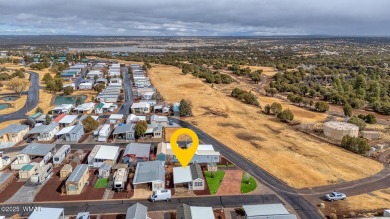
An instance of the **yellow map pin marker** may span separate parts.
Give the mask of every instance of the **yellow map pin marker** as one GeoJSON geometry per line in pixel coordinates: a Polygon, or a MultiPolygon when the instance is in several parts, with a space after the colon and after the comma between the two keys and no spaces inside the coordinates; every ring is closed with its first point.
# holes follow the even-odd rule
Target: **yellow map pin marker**
{"type": "Polygon", "coordinates": [[[174,153],[178,159],[183,168],[185,168],[191,160],[194,155],[196,152],[199,144],[199,140],[198,137],[195,132],[190,129],[186,128],[182,128],[177,130],[172,134],[170,141],[171,147],[174,153]],[[177,142],[178,137],[184,134],[188,135],[190,136],[192,140],[192,144],[189,148],[185,149],[180,148],[177,142]]]}

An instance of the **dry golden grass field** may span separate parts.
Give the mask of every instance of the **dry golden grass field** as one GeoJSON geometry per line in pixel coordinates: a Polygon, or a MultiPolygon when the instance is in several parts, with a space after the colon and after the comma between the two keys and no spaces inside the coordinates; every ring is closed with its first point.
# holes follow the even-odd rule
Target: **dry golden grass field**
{"type": "Polygon", "coordinates": [[[354,196],[348,197],[344,204],[345,204],[346,208],[352,210],[361,210],[363,209],[367,211],[372,210],[384,209],[388,209],[390,206],[390,188],[386,188],[388,189],[379,190],[375,191],[370,194],[365,194],[354,196]]]}
{"type": "MultiPolygon", "coordinates": [[[[186,120],[194,124],[214,137],[293,187],[297,188],[312,187],[336,183],[343,180],[349,181],[366,177],[376,173],[383,169],[383,165],[375,161],[349,152],[332,145],[320,141],[310,136],[300,132],[278,121],[273,117],[264,115],[260,109],[240,102],[230,97],[229,94],[234,87],[240,87],[240,84],[222,85],[217,85],[213,87],[190,75],[182,75],[180,69],[172,66],[160,65],[155,65],[149,72],[150,80],[168,102],[177,102],[183,98],[187,99],[192,103],[194,116],[186,120]]],[[[289,106],[296,115],[297,119],[304,121],[315,121],[325,119],[323,115],[305,110],[297,107],[289,106]]],[[[272,102],[278,100],[260,97],[259,101],[262,106],[267,102],[272,102]]]]}
{"type": "Polygon", "coordinates": [[[252,72],[258,70],[263,70],[263,73],[261,74],[268,76],[272,76],[276,74],[277,72],[277,70],[276,69],[272,67],[256,66],[240,65],[241,68],[245,68],[249,67],[250,68],[252,72]]]}

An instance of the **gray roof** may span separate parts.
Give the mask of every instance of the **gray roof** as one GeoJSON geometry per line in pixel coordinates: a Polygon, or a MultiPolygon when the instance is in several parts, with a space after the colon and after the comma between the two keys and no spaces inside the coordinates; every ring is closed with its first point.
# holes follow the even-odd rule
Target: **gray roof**
{"type": "Polygon", "coordinates": [[[126,218],[127,219],[147,219],[147,207],[141,204],[137,203],[127,209],[126,218]]]}
{"type": "Polygon", "coordinates": [[[46,155],[55,148],[56,145],[54,144],[45,144],[35,143],[31,143],[25,147],[20,153],[20,154],[24,154],[38,156],[44,156],[46,155]]]}
{"type": "Polygon", "coordinates": [[[82,129],[83,131],[83,126],[81,125],[77,125],[68,133],[71,134],[76,134],[80,132],[82,129]]]}
{"type": "MultiPolygon", "coordinates": [[[[290,218],[296,218],[295,215],[290,215],[286,208],[282,205],[284,204],[260,204],[258,205],[243,205],[243,208],[245,212],[246,216],[250,217],[259,216],[277,216],[275,215],[293,216],[290,218]]],[[[284,217],[282,218],[287,218],[285,217],[284,217]]]]}
{"type": "Polygon", "coordinates": [[[190,165],[190,169],[193,181],[194,180],[200,178],[200,179],[204,179],[203,175],[202,170],[199,164],[192,164],[194,165],[190,165]]]}
{"type": "Polygon", "coordinates": [[[49,132],[56,128],[58,125],[58,123],[52,123],[48,125],[42,125],[34,127],[34,128],[27,133],[28,134],[36,134],[49,132]]]}
{"type": "Polygon", "coordinates": [[[12,124],[10,125],[5,128],[1,130],[0,131],[0,136],[4,135],[5,134],[11,133],[15,133],[15,134],[20,132],[24,130],[30,126],[25,125],[13,124],[12,124]]]}
{"type": "Polygon", "coordinates": [[[137,163],[137,166],[133,182],[133,184],[136,184],[147,183],[155,181],[160,181],[165,182],[165,171],[164,162],[162,161],[146,161],[148,162],[143,162],[137,163]]]}
{"type": "Polygon", "coordinates": [[[131,143],[127,145],[123,154],[123,156],[125,156],[129,154],[134,154],[136,158],[137,157],[145,157],[149,158],[150,152],[150,150],[151,144],[132,143],[131,143]]]}
{"type": "Polygon", "coordinates": [[[177,205],[176,212],[176,219],[189,219],[193,218],[191,216],[191,210],[189,205],[183,204],[178,206],[177,205]]]}
{"type": "Polygon", "coordinates": [[[88,169],[88,165],[86,164],[79,164],[81,165],[77,165],[75,169],[74,169],[72,173],[69,177],[66,182],[79,182],[82,177],[87,169],[88,169]]]}
{"type": "Polygon", "coordinates": [[[133,124],[127,124],[123,125],[118,125],[115,129],[113,133],[114,135],[119,134],[127,133],[129,132],[133,132],[134,130],[135,125],[133,124]]]}
{"type": "Polygon", "coordinates": [[[110,170],[111,169],[111,165],[108,163],[106,162],[102,162],[104,163],[99,167],[99,171],[100,169],[103,170],[110,170]]]}

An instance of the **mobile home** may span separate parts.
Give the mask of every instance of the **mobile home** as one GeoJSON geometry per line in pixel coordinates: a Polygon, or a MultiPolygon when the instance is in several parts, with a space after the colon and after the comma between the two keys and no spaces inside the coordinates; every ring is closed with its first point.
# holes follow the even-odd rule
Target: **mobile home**
{"type": "Polygon", "coordinates": [[[53,167],[51,163],[49,163],[39,168],[37,172],[31,176],[31,182],[36,183],[42,183],[47,180],[47,179],[51,177],[53,171],[53,167]]]}
{"type": "Polygon", "coordinates": [[[111,130],[110,124],[104,124],[100,130],[99,132],[98,141],[101,142],[106,142],[110,134],[111,130]]]}
{"type": "Polygon", "coordinates": [[[66,194],[69,195],[77,195],[81,193],[85,185],[88,181],[89,175],[89,170],[88,165],[84,164],[79,164],[74,170],[67,180],[65,184],[66,188],[66,194]]]}
{"type": "Polygon", "coordinates": [[[71,150],[71,146],[69,145],[63,145],[56,153],[53,157],[53,164],[57,165],[62,163],[66,157],[67,157],[71,150]]]}

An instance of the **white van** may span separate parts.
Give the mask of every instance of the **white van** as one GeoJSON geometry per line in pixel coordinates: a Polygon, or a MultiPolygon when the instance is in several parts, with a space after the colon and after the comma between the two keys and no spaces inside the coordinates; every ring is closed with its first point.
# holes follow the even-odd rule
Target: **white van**
{"type": "Polygon", "coordinates": [[[172,196],[171,194],[171,190],[167,189],[163,189],[165,190],[158,190],[154,192],[153,193],[150,197],[150,199],[152,202],[159,201],[163,201],[161,200],[168,201],[170,200],[172,196]]]}

